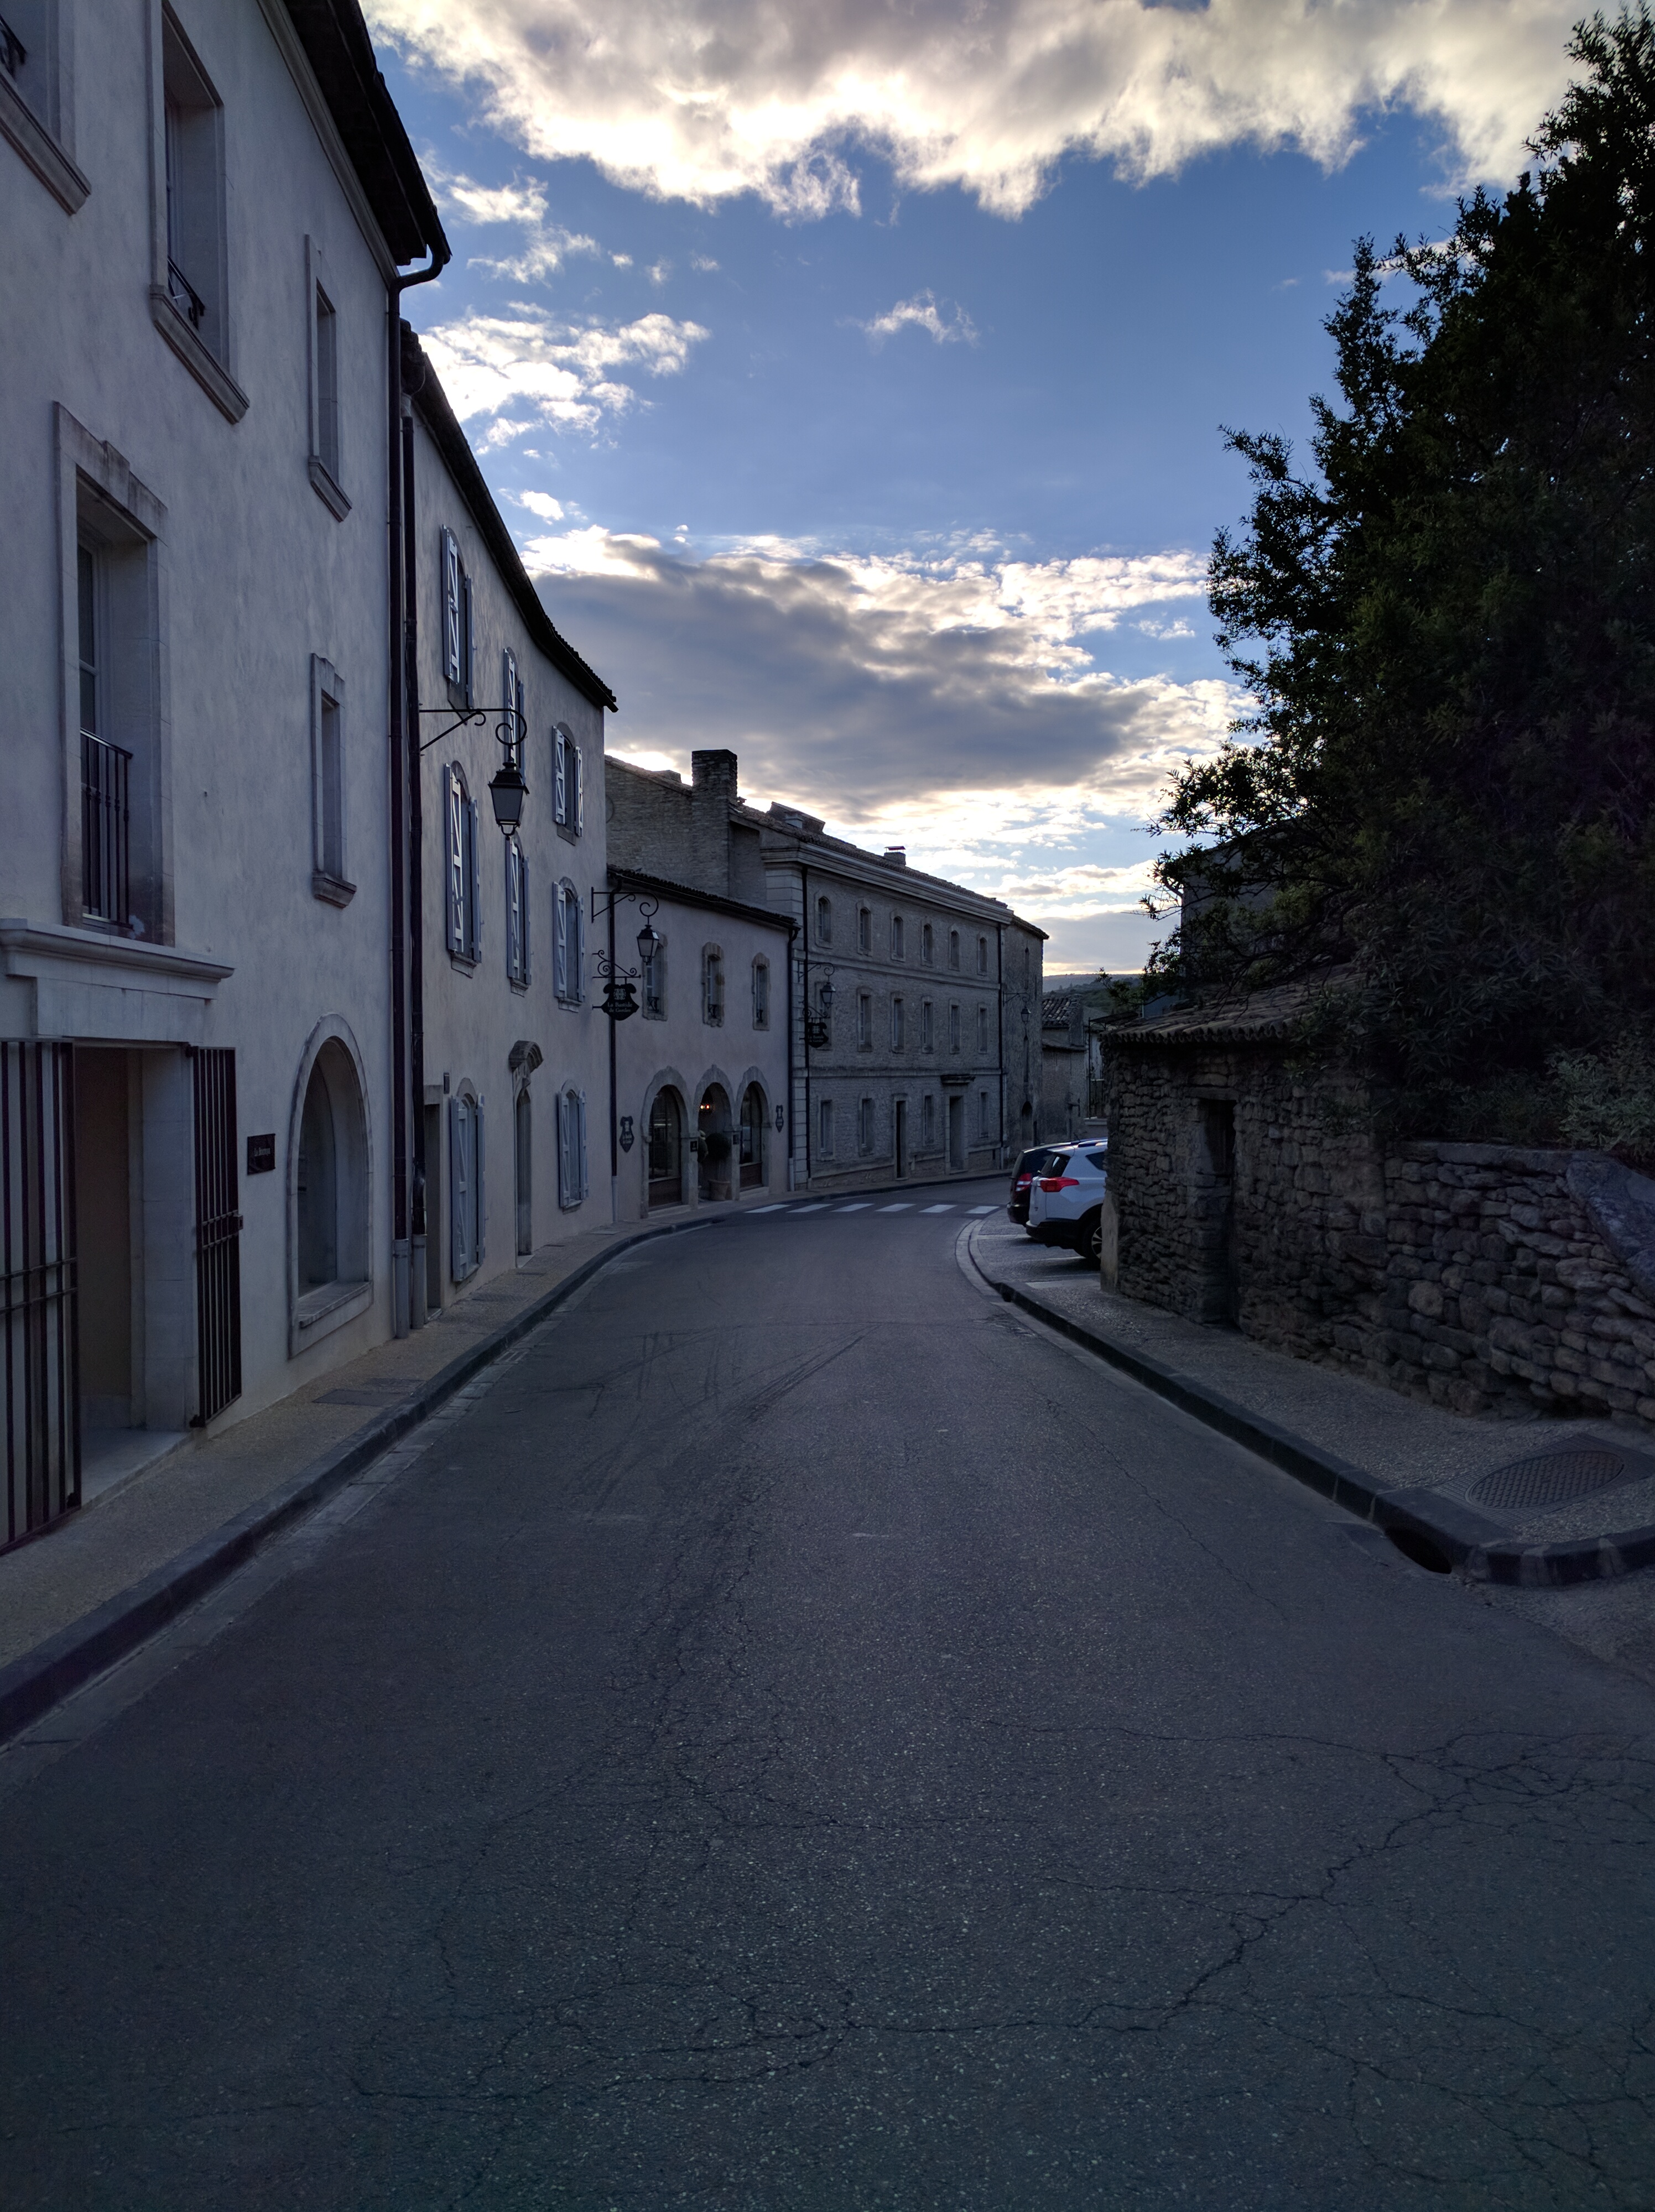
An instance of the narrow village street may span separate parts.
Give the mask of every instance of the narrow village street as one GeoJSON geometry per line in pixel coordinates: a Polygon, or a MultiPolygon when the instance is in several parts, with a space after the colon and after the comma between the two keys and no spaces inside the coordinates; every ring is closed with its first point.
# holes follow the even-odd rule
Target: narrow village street
{"type": "Polygon", "coordinates": [[[69,1706],[62,1755],[0,1755],[8,2206],[698,2208],[1494,2207],[1648,2206],[1655,2047],[1655,1691],[1394,1553],[1378,1535],[989,1297],[961,1264],[962,1228],[1004,1200],[1000,1178],[913,1200],[800,1205],[644,1245],[609,1266],[319,1530],[303,1525],[223,1587],[213,1635],[184,1624],[69,1706]]]}

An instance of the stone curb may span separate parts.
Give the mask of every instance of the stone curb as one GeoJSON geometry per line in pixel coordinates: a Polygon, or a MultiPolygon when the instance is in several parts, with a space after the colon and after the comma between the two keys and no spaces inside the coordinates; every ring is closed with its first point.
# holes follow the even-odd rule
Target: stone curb
{"type": "Polygon", "coordinates": [[[315,1459],[297,1475],[137,1583],[0,1668],[0,1746],[15,1736],[73,1691],[121,1658],[228,1576],[287,1524],[350,1480],[419,1424],[614,1258],[647,1241],[714,1224],[703,1218],[646,1228],[601,1251],[420,1384],[411,1396],[371,1421],[342,1444],[315,1459]]]}
{"type": "Polygon", "coordinates": [[[1208,1425],[1256,1454],[1358,1517],[1381,1528],[1415,1563],[1443,1572],[1457,1567],[1469,1578],[1511,1586],[1551,1589],[1630,1573],[1655,1562],[1655,1525],[1581,1540],[1528,1546],[1507,1536],[1500,1525],[1470,1508],[1419,1489],[1387,1489],[1360,1468],[1226,1398],[1191,1375],[1086,1327],[1031,1294],[992,1276],[977,1256],[974,1229],[966,1247],[976,1273],[1001,1297],[1208,1425]]]}

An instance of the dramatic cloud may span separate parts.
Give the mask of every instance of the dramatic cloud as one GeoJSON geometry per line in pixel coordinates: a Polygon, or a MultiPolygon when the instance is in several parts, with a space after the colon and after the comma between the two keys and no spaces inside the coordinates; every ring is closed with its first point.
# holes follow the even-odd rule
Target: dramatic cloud
{"type": "Polygon", "coordinates": [[[572,257],[597,255],[600,251],[596,240],[548,221],[546,189],[541,179],[514,180],[505,186],[485,186],[461,173],[450,172],[428,155],[423,166],[447,223],[472,228],[513,225],[524,234],[519,251],[498,258],[472,256],[472,264],[520,283],[538,283],[558,273],[572,257]]]}
{"type": "Polygon", "coordinates": [[[970,317],[956,304],[947,314],[940,308],[934,293],[928,288],[907,301],[898,302],[884,314],[859,325],[876,347],[906,327],[920,328],[939,343],[961,341],[975,344],[977,334],[970,317]]]}
{"type": "Polygon", "coordinates": [[[408,55],[479,93],[489,120],[539,159],[585,155],[624,185],[704,204],[750,190],[795,219],[857,206],[857,179],[848,158],[859,144],[885,153],[909,188],[960,185],[998,212],[1014,216],[1040,195],[1066,152],[1109,160],[1134,179],[1171,173],[1202,153],[1235,144],[1299,149],[1327,166],[1342,161],[1358,143],[1364,111],[1408,107],[1441,130],[1457,179],[1508,178],[1521,163],[1523,139],[1565,82],[1564,44],[1579,0],[1217,0],[1205,8],[1141,4],[1141,0],[984,0],[965,10],[946,0],[367,0],[372,27],[408,55]]]}
{"type": "Polygon", "coordinates": [[[458,416],[469,423],[484,417],[484,446],[504,447],[535,426],[594,434],[606,416],[618,416],[636,403],[637,393],[617,373],[630,367],[654,378],[681,371],[694,344],[709,335],[702,326],[656,313],[623,325],[563,323],[534,309],[521,307],[502,317],[472,313],[435,326],[422,340],[458,416]]]}
{"type": "MultiPolygon", "coordinates": [[[[680,547],[591,528],[532,538],[523,550],[553,617],[618,691],[622,710],[611,742],[624,757],[685,759],[696,745],[727,745],[740,754],[744,790],[801,802],[860,837],[907,843],[916,858],[970,860],[970,881],[1007,872],[1010,854],[1050,848],[1054,871],[1081,830],[1139,820],[1154,806],[1177,761],[1214,748],[1238,704],[1225,682],[1119,678],[1098,665],[1088,644],[1152,605],[1188,601],[1200,593],[1202,563],[1193,555],[1022,562],[973,556],[828,558],[775,538],[697,559],[680,547]]],[[[1105,875],[1070,878],[1051,900],[1129,905],[1134,896],[1105,875]]]]}

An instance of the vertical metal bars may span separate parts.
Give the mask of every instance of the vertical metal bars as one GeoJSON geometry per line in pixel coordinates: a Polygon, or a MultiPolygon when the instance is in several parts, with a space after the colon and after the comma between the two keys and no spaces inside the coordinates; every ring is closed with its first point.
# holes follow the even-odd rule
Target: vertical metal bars
{"type": "Polygon", "coordinates": [[[83,909],[87,915],[125,927],[130,921],[130,787],[131,752],[82,732],[82,835],[83,909]]]}
{"type": "Polygon", "coordinates": [[[6,1514],[0,1529],[0,1549],[21,1541],[81,1502],[72,1048],[59,1043],[0,1042],[0,1332],[3,1335],[6,1514]]]}
{"type": "Polygon", "coordinates": [[[234,1050],[192,1048],[195,1165],[195,1237],[198,1317],[198,1425],[204,1425],[241,1393],[241,1358],[239,1182],[234,1050]]]}

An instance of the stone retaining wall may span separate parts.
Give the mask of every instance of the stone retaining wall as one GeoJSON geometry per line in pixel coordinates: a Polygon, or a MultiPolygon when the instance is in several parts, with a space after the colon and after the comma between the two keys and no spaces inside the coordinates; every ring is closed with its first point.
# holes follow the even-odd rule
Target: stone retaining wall
{"type": "Polygon", "coordinates": [[[1655,1189],[1597,1154],[1419,1142],[1383,1154],[1370,1133],[1357,1088],[1295,1079],[1270,1049],[1209,1042],[1174,1050],[1135,1047],[1110,1054],[1110,1181],[1118,1213],[1118,1288],[1198,1320],[1232,1319],[1244,1334],[1293,1355],[1342,1368],[1465,1413],[1585,1413],[1655,1428],[1655,1252],[1638,1249],[1655,1189]],[[1227,1179],[1214,1148],[1215,1115],[1233,1116],[1233,1162],[1227,1179]]]}

